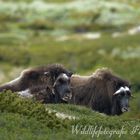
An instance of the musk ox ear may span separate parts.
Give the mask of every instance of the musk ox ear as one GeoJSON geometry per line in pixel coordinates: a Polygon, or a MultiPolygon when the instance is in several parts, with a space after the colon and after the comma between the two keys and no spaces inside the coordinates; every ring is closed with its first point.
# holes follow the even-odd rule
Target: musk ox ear
{"type": "Polygon", "coordinates": [[[130,90],[132,89],[132,85],[130,83],[128,86],[130,90]]]}
{"type": "Polygon", "coordinates": [[[70,71],[67,75],[70,77],[73,75],[73,72],[70,71]]]}

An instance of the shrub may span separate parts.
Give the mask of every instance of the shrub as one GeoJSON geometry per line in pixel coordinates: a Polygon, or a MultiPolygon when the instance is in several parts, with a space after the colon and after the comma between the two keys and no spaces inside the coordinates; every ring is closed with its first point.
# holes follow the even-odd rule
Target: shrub
{"type": "Polygon", "coordinates": [[[67,125],[67,124],[64,119],[63,121],[58,119],[55,115],[55,113],[50,113],[46,110],[46,106],[42,104],[38,103],[28,99],[19,98],[18,95],[15,94],[9,91],[8,91],[0,94],[0,111],[3,112],[16,113],[27,116],[29,118],[36,118],[39,122],[44,123],[45,126],[51,128],[57,128],[66,127],[67,125]]]}

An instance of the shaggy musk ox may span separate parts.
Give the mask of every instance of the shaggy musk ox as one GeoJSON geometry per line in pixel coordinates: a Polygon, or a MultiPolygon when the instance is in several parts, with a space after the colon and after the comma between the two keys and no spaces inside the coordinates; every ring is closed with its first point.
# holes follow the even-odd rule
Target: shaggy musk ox
{"type": "Polygon", "coordinates": [[[110,70],[103,68],[105,69],[100,69],[96,71],[93,75],[89,76],[83,76],[73,75],[71,78],[72,93],[72,97],[70,101],[68,102],[70,103],[78,105],[83,105],[91,108],[94,110],[110,115],[119,115],[126,111],[128,111],[129,105],[129,100],[131,96],[130,86],[129,82],[124,80],[117,76],[113,74],[112,74],[110,70]]]}
{"type": "Polygon", "coordinates": [[[72,74],[72,73],[59,64],[52,64],[54,65],[49,65],[47,66],[34,68],[28,69],[23,71],[18,78],[5,84],[1,86],[0,87],[0,92],[4,90],[10,90],[13,92],[18,92],[20,95],[25,96],[31,96],[35,97],[35,99],[40,101],[44,103],[56,103],[65,102],[71,96],[70,87],[70,78],[72,74]]]}

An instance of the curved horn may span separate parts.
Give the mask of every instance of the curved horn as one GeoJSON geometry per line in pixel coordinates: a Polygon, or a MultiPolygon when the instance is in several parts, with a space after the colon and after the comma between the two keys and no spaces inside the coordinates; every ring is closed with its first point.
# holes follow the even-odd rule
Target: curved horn
{"type": "Polygon", "coordinates": [[[119,92],[116,92],[112,95],[114,96],[119,94],[119,92]]]}
{"type": "Polygon", "coordinates": [[[124,91],[130,91],[130,90],[126,85],[124,89],[126,90],[124,91]]]}
{"type": "Polygon", "coordinates": [[[44,71],[44,75],[48,76],[50,73],[46,71],[45,73],[44,71]]]}
{"type": "Polygon", "coordinates": [[[118,95],[120,92],[125,91],[125,88],[124,87],[120,87],[120,89],[116,91],[113,95],[114,97],[114,95],[118,95]]]}

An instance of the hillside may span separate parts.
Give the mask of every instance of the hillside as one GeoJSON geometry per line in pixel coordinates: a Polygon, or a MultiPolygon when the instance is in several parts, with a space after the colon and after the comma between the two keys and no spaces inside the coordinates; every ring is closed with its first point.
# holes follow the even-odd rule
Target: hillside
{"type": "Polygon", "coordinates": [[[80,138],[80,139],[85,140],[85,139],[89,140],[95,138],[102,139],[106,139],[110,138],[115,140],[120,139],[138,139],[139,135],[139,130],[135,131],[137,126],[139,129],[140,120],[132,116],[128,113],[120,117],[114,116],[116,117],[110,117],[103,114],[98,113],[86,108],[78,106],[70,105],[57,104],[53,105],[45,105],[31,101],[32,100],[23,99],[10,92],[0,94],[0,108],[1,112],[0,121],[0,131],[1,135],[0,138],[4,140],[13,139],[13,140],[20,139],[24,139],[28,140],[35,139],[39,140],[54,139],[62,140],[63,139],[68,139],[68,140],[72,139],[76,140],[80,138]],[[101,131],[106,131],[107,134],[102,134],[101,131]],[[66,116],[66,118],[61,116],[66,116]]]}
{"type": "MultiPolygon", "coordinates": [[[[110,1],[103,0],[97,1],[99,0],[89,0],[85,1],[79,0],[68,1],[68,0],[61,4],[57,3],[50,3],[49,1],[35,0],[30,0],[24,1],[20,0],[16,1],[8,0],[10,1],[0,1],[0,19],[1,23],[0,30],[5,31],[15,31],[39,30],[43,30],[48,32],[53,31],[53,34],[64,33],[82,32],[89,31],[95,31],[99,30],[106,31],[113,29],[123,30],[133,25],[139,24],[140,12],[138,3],[128,1],[128,3],[124,2],[109,0],[110,1]]],[[[57,0],[54,2],[58,2],[57,0]]]]}

